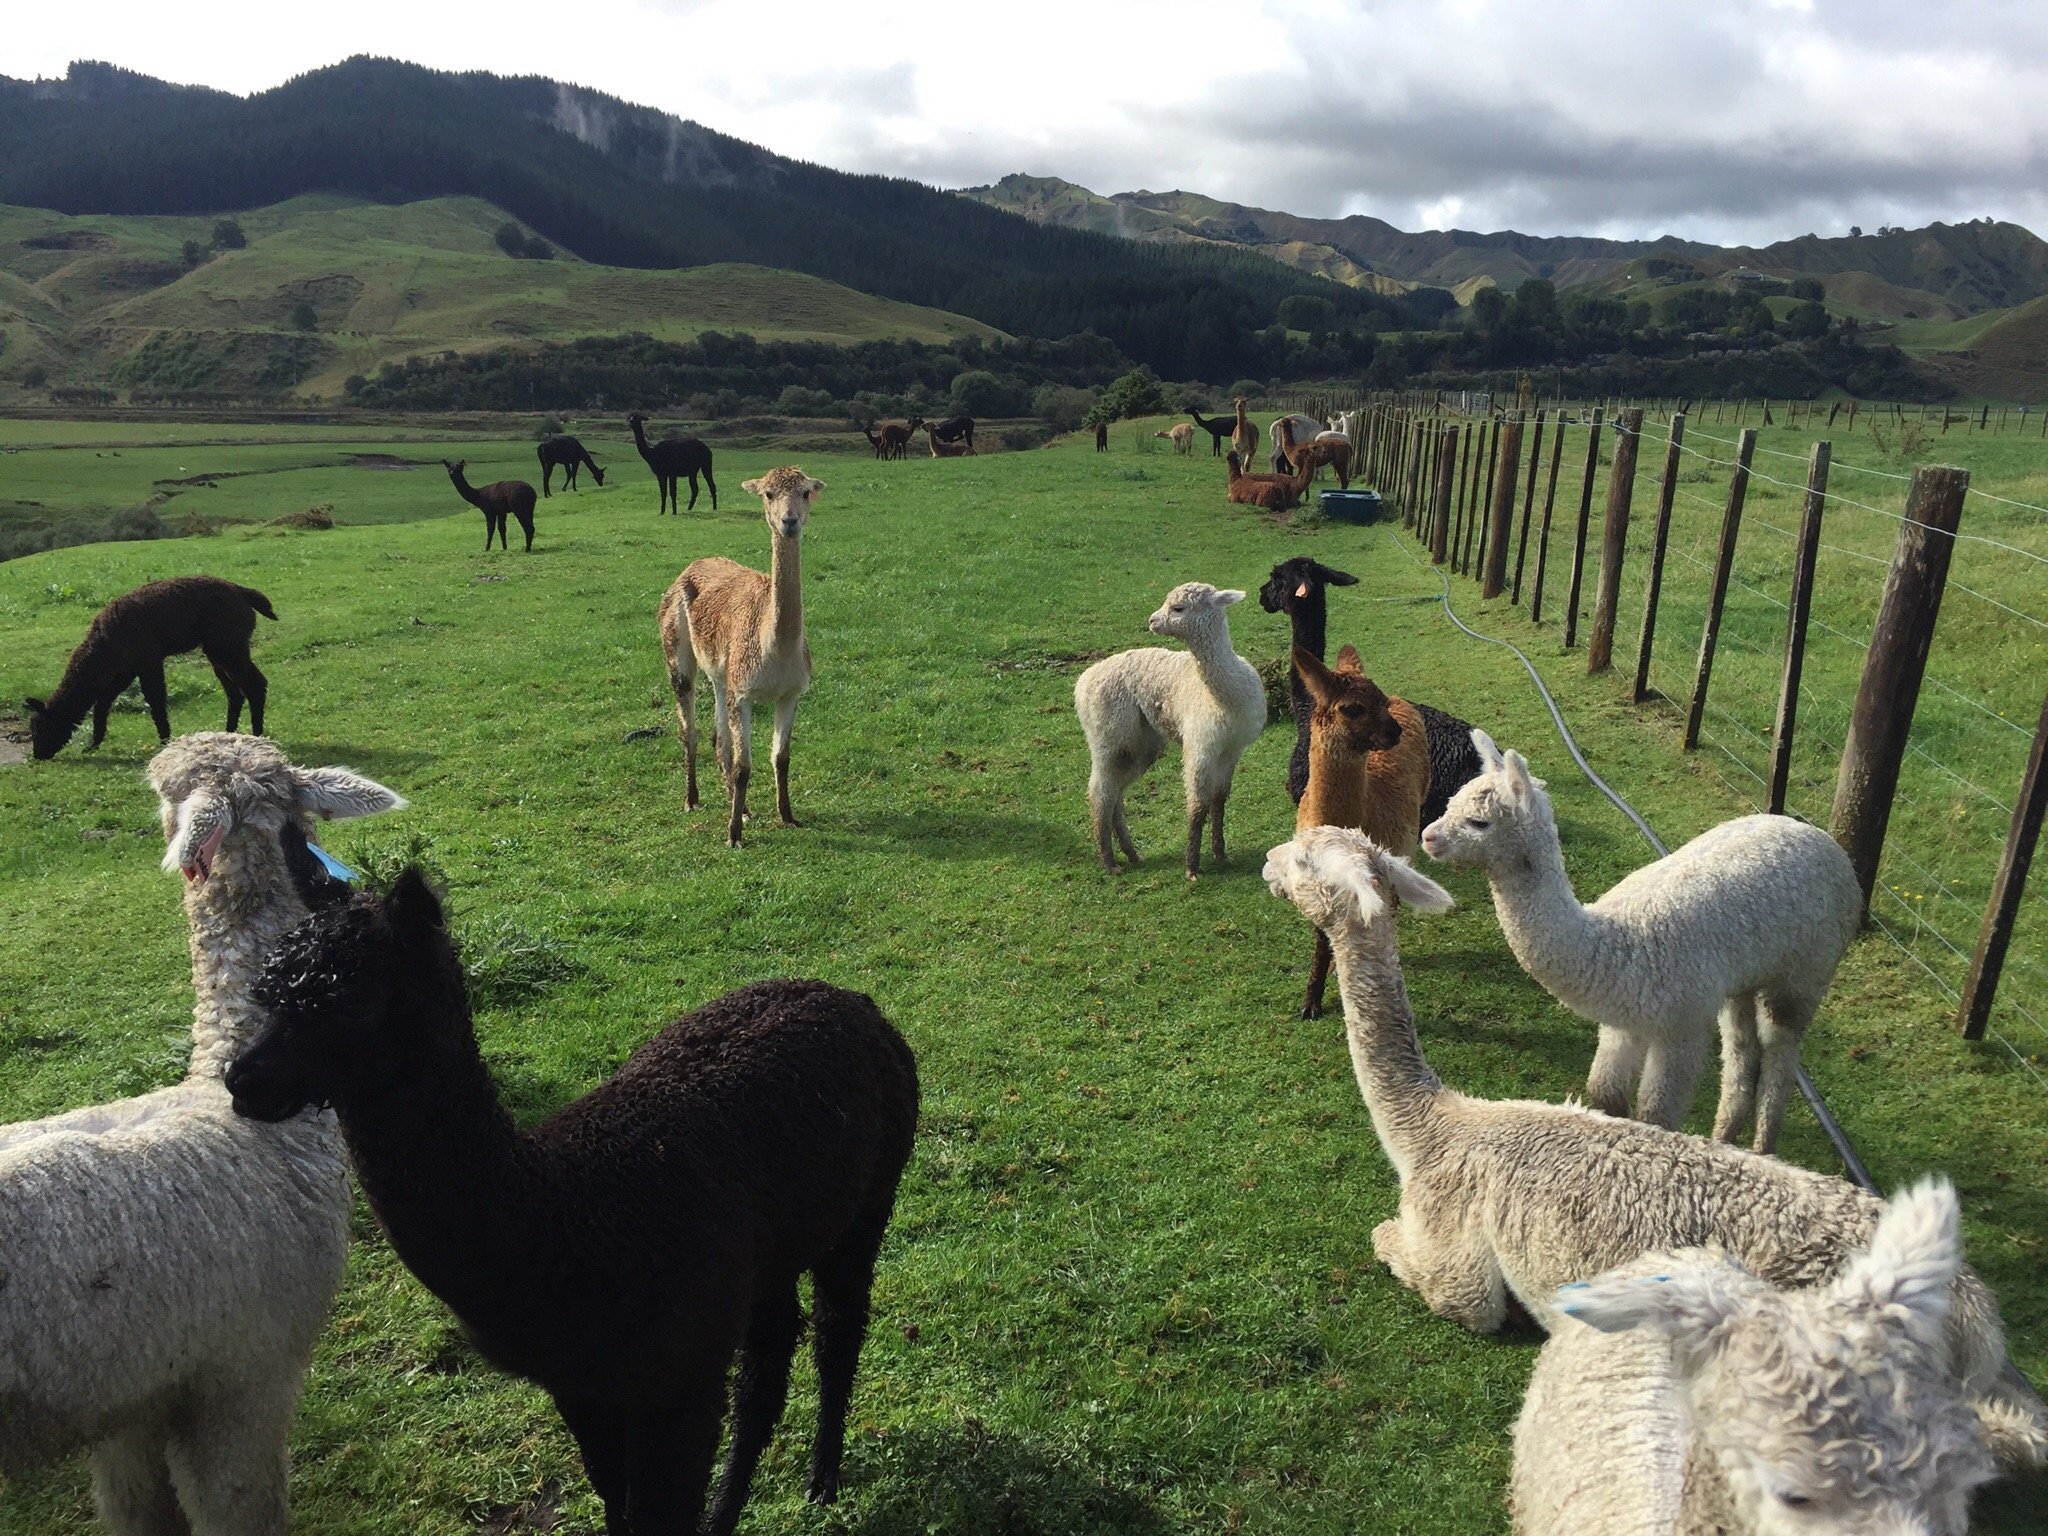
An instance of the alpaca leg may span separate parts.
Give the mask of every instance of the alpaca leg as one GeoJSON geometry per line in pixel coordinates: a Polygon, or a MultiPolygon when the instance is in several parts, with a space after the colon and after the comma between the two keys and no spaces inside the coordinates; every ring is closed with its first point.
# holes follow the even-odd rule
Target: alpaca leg
{"type": "Polygon", "coordinates": [[[1598,1030],[1598,1042],[1587,1085],[1587,1099],[1592,1108],[1616,1118],[1627,1118],[1632,1093],[1643,1062],[1647,1042],[1637,1035],[1602,1024],[1598,1030]]]}
{"type": "Polygon", "coordinates": [[[700,802],[697,778],[697,728],[694,716],[695,673],[692,659],[686,655],[686,641],[669,657],[669,675],[677,707],[679,739],[684,749],[686,761],[686,809],[696,810],[700,802]]]}
{"type": "Polygon", "coordinates": [[[1142,863],[1129,829],[1124,804],[1119,797],[1114,810],[1114,830],[1117,841],[1127,861],[1134,867],[1142,863]]]}
{"type": "Polygon", "coordinates": [[[531,553],[535,525],[531,511],[519,510],[515,514],[523,530],[525,552],[531,553]]]}
{"type": "Polygon", "coordinates": [[[803,1322],[794,1275],[774,1284],[755,1298],[755,1310],[740,1356],[732,1394],[732,1423],[730,1441],[705,1530],[712,1536],[730,1536],[746,1502],[757,1464],[784,1409],[791,1362],[803,1322]]]}
{"type": "Polygon", "coordinates": [[[92,714],[92,729],[90,741],[84,750],[89,751],[96,749],[104,740],[111,710],[132,679],[122,678],[111,684],[96,699],[92,714]]]}
{"type": "Polygon", "coordinates": [[[805,1498],[816,1505],[833,1502],[839,1490],[846,1423],[860,1354],[868,1327],[874,1266],[890,1213],[887,1205],[861,1229],[851,1234],[813,1270],[813,1348],[819,1383],[819,1417],[805,1498]]]}
{"type": "Polygon", "coordinates": [[[714,673],[712,679],[714,709],[713,713],[714,755],[720,772],[722,785],[730,796],[732,784],[732,715],[729,691],[723,678],[714,673]]]}
{"type": "Polygon", "coordinates": [[[1113,837],[1121,843],[1130,862],[1135,866],[1139,861],[1124,821],[1123,796],[1128,782],[1116,770],[1117,765],[1111,756],[1098,756],[1092,766],[1088,789],[1091,823],[1099,856],[1106,870],[1114,875],[1119,871],[1112,845],[1113,837]]]}
{"type": "Polygon", "coordinates": [[[690,495],[687,510],[693,511],[699,494],[698,473],[693,469],[688,475],[688,480],[690,488],[690,495]]]}
{"type": "Polygon", "coordinates": [[[704,479],[710,496],[712,511],[718,511],[718,493],[711,467],[708,463],[703,470],[704,479]]]}
{"type": "Polygon", "coordinates": [[[161,742],[168,744],[171,736],[167,705],[167,694],[162,660],[158,658],[144,663],[139,672],[140,686],[161,742]]]}
{"type": "Polygon", "coordinates": [[[1327,980],[1333,961],[1333,952],[1327,935],[1318,928],[1315,933],[1310,974],[1300,1014],[1301,1019],[1317,1019],[1323,1016],[1327,980]]]}
{"type": "Polygon", "coordinates": [[[1227,780],[1210,798],[1210,826],[1211,852],[1216,863],[1221,868],[1227,861],[1224,834],[1224,812],[1229,793],[1229,784],[1227,780]]]}
{"type": "Polygon", "coordinates": [[[1187,835],[1185,863],[1187,877],[1191,882],[1199,877],[1202,834],[1209,812],[1209,805],[1206,797],[1190,796],[1187,813],[1187,835]]]}
{"type": "Polygon", "coordinates": [[[244,702],[244,694],[231,673],[209,655],[217,679],[226,697],[227,709],[225,731],[231,733],[237,730],[244,702]]]}
{"type": "Polygon", "coordinates": [[[1758,1080],[1754,1150],[1763,1153],[1773,1152],[1795,1081],[1803,1036],[1818,1007],[1818,999],[1763,996],[1758,999],[1759,1016],[1758,1031],[1761,1056],[1758,1080]]]}
{"type": "Polygon", "coordinates": [[[1712,1031],[1704,1020],[1686,1020],[1652,1042],[1648,1047],[1638,1091],[1635,1119],[1672,1130],[1682,1128],[1709,1054],[1712,1031]]]}
{"type": "Polygon", "coordinates": [[[742,846],[742,825],[746,817],[746,798],[751,770],[751,699],[742,696],[737,702],[732,728],[733,762],[731,780],[731,804],[728,831],[728,845],[736,848],[742,846]]]}
{"type": "Polygon", "coordinates": [[[1721,1091],[1712,1136],[1716,1141],[1740,1142],[1754,1111],[1760,1061],[1760,1054],[1755,995],[1738,993],[1725,1000],[1719,1014],[1722,1061],[1721,1091]]]}
{"type": "Polygon", "coordinates": [[[793,814],[789,790],[790,743],[798,701],[794,698],[777,702],[775,716],[772,757],[776,783],[777,811],[782,824],[793,827],[799,825],[793,814]]]}
{"type": "Polygon", "coordinates": [[[267,696],[267,676],[250,661],[245,660],[237,666],[237,675],[250,706],[251,732],[256,735],[264,735],[264,713],[267,696]]]}
{"type": "Polygon", "coordinates": [[[196,1533],[233,1532],[240,1536],[285,1536],[289,1526],[287,1441],[301,1383],[296,1376],[283,1383],[269,1382],[248,1390],[221,1390],[196,1402],[188,1422],[167,1441],[166,1458],[180,1498],[196,1533]]]}
{"type": "Polygon", "coordinates": [[[136,1430],[96,1445],[88,1455],[96,1506],[107,1529],[115,1536],[191,1536],[191,1529],[177,1500],[160,1433],[136,1430]]]}

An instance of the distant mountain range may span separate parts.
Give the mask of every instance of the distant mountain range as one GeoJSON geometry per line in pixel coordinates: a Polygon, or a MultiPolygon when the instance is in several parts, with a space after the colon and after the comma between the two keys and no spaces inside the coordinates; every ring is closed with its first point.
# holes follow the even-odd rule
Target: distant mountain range
{"type": "Polygon", "coordinates": [[[1102,194],[1054,177],[1012,175],[991,186],[966,189],[963,196],[1043,224],[1171,245],[1206,245],[1252,251],[1347,284],[1390,293],[1420,286],[1448,288],[1466,303],[1480,285],[1511,289],[1532,276],[1549,279],[1562,289],[1591,285],[1609,292],[1690,272],[1708,280],[1746,271],[1779,278],[1820,277],[1844,311],[1896,319],[1951,320],[2048,296],[2048,243],[2021,226],[1987,220],[1846,237],[1805,236],[1760,247],[1723,247],[1671,238],[1643,242],[1456,230],[1407,233],[1368,215],[1323,220],[1228,202],[1185,191],[1102,194]]]}

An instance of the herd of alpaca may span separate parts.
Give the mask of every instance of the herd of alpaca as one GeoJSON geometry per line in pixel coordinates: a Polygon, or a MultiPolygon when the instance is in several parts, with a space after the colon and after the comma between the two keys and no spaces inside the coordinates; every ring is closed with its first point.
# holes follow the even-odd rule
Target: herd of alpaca
{"type": "MultiPolygon", "coordinates": [[[[201,648],[229,696],[228,729],[172,741],[150,763],[171,868],[182,873],[196,1003],[186,1078],[149,1095],[0,1128],[0,1476],[84,1454],[101,1518],[116,1536],[284,1531],[292,1416],[346,1260],[350,1170],[393,1249],[494,1366],[541,1386],[574,1439],[613,1536],[734,1531],[786,1401],[807,1276],[819,1398],[807,1496],[835,1498],[876,1265],[915,1140],[921,1087],[914,1053],[870,998],[814,980],[746,985],[654,1032],[607,1080],[526,1130],[513,1123],[480,1051],[443,898],[409,867],[381,895],[353,891],[315,842],[317,821],[403,807],[398,794],[343,767],[299,768],[262,735],[265,685],[247,650],[264,595],[211,577],[147,585],[102,610],[48,701],[29,701],[35,756],[53,756],[90,710],[98,747],[113,700],[138,676],[165,742],[163,657],[201,648]],[[234,734],[245,697],[256,736],[234,734]]],[[[1525,760],[1457,716],[1386,692],[1351,643],[1329,656],[1329,594],[1358,578],[1300,555],[1273,566],[1260,605],[1289,624],[1294,837],[1267,854],[1262,877],[1315,931],[1301,1018],[1320,1018],[1334,968],[1355,1081],[1399,1190],[1398,1212],[1371,1231],[1372,1254],[1438,1317],[1486,1334],[1523,1312],[1547,1334],[1516,1424],[1508,1501],[1516,1536],[1776,1536],[1810,1530],[1964,1532],[1971,1491],[2002,1471],[2048,1466],[2048,1410],[2009,1363],[1997,1300],[1962,1255],[1955,1191],[1932,1181],[1885,1201],[1773,1156],[1808,1028],[1862,919],[1861,887],[1830,835],[1783,815],[1730,820],[1580,904],[1548,793],[1525,760]],[[1585,1104],[1482,1100],[1449,1089],[1426,1062],[1400,963],[1398,912],[1443,913],[1452,897],[1410,864],[1414,853],[1485,871],[1505,946],[1533,981],[1597,1028],[1585,1104]],[[1723,1076],[1711,1136],[1681,1131],[1718,1036],[1723,1076]]],[[[1109,874],[1140,862],[1124,799],[1173,744],[1182,750],[1187,880],[1225,862],[1224,818],[1239,763],[1268,724],[1265,682],[1233,646],[1229,612],[1247,593],[1190,580],[1172,588],[1146,627],[1170,642],[1107,655],[1075,681],[1094,851],[1109,874]]],[[[692,810],[698,806],[696,680],[708,675],[730,846],[743,845],[755,704],[772,708],[777,817],[789,827],[792,724],[811,679],[800,548],[822,482],[787,466],[746,481],[772,537],[766,573],[714,555],[687,564],[656,610],[692,810]]],[[[1352,420],[1272,422],[1275,474],[1245,472],[1254,433],[1239,397],[1235,415],[1157,433],[1191,455],[1195,425],[1230,431],[1229,499],[1276,512],[1294,504],[1325,463],[1348,485],[1352,420]]],[[[532,548],[534,489],[518,480],[471,488],[457,460],[450,480],[487,517],[487,551],[517,517],[532,548]]],[[[710,479],[710,451],[693,438],[648,443],[636,414],[632,432],[672,511],[679,477],[710,479]]],[[[934,458],[974,453],[971,418],[866,433],[881,459],[924,429],[934,458]]],[[[543,492],[553,468],[601,470],[573,437],[542,443],[543,492]]]]}

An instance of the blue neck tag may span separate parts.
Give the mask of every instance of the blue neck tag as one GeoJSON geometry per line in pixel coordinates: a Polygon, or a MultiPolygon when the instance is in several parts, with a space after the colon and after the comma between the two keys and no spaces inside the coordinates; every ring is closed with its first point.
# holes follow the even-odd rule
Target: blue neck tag
{"type": "Polygon", "coordinates": [[[359,879],[357,872],[329,854],[322,846],[308,839],[308,847],[330,875],[345,882],[352,883],[359,879]]]}

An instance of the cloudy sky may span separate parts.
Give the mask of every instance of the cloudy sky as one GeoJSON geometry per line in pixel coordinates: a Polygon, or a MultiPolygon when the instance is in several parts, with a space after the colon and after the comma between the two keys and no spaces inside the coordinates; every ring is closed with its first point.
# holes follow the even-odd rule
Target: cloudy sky
{"type": "Polygon", "coordinates": [[[1103,191],[1180,188],[1310,215],[1373,214],[1404,228],[1447,227],[1746,241],[1990,215],[2048,233],[2048,4],[2041,0],[1412,0],[1359,4],[1330,0],[1035,0],[1003,6],[748,0],[497,0],[491,5],[362,0],[316,11],[240,0],[16,6],[0,43],[0,75],[58,75],[74,57],[97,57],[174,80],[250,93],[357,51],[393,55],[441,68],[548,74],[661,108],[800,158],[958,187],[1020,171],[1064,177],[1103,191]]]}

